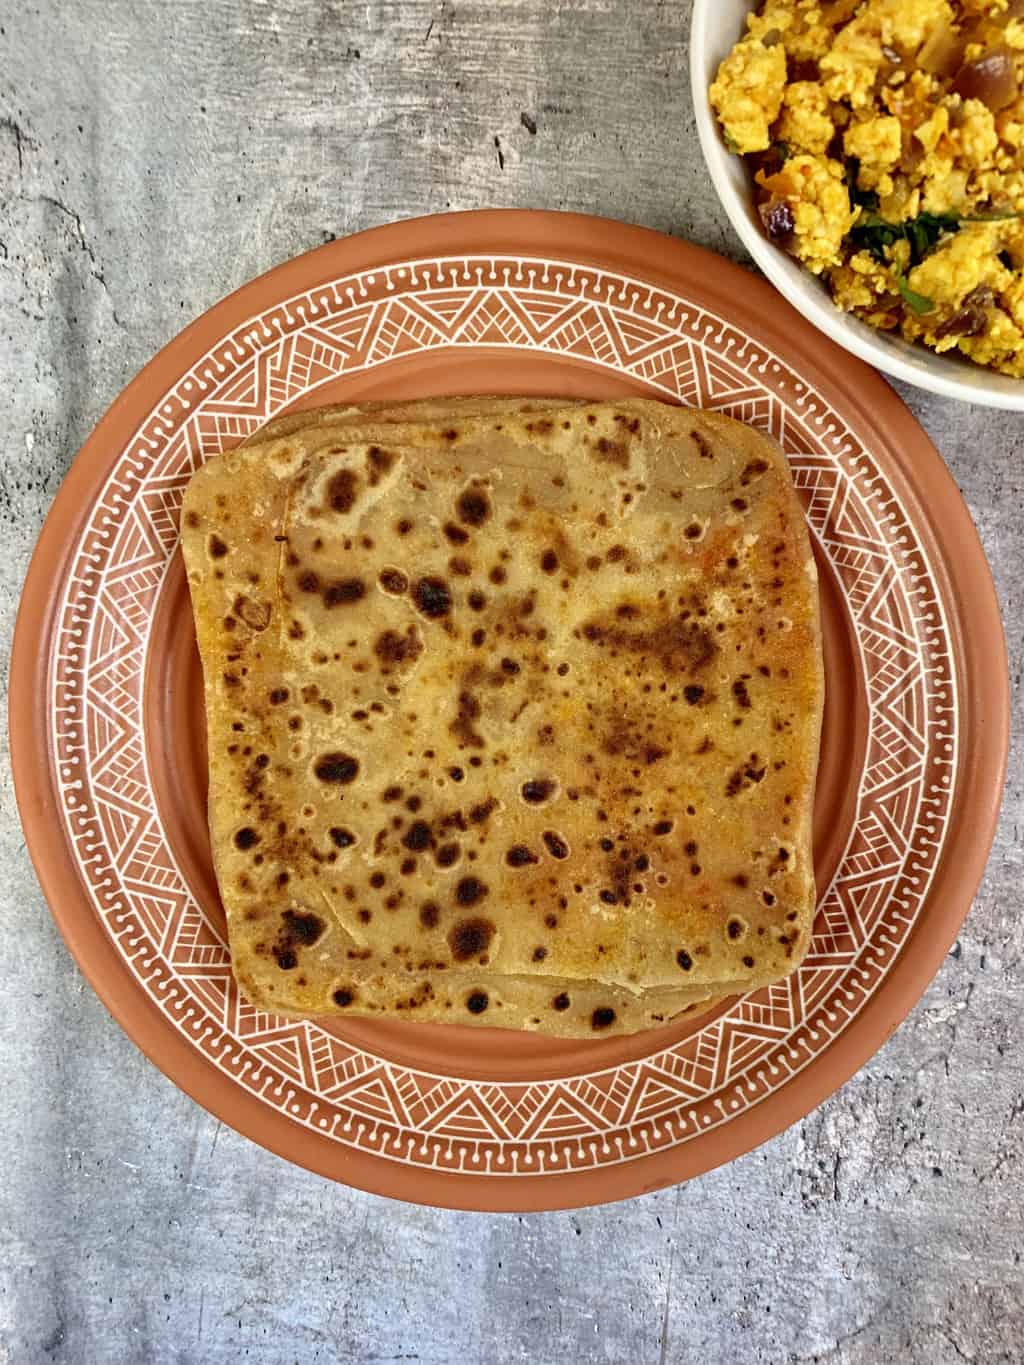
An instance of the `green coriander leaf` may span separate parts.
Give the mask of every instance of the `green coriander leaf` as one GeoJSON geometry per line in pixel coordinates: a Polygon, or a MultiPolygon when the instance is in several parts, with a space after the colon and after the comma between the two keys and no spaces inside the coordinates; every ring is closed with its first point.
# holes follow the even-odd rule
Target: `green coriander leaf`
{"type": "Polygon", "coordinates": [[[922,315],[934,311],[936,306],[934,300],[911,289],[904,277],[900,275],[897,280],[900,293],[906,305],[916,315],[922,315]]]}
{"type": "Polygon", "coordinates": [[[1024,213],[1008,211],[1006,212],[997,212],[967,216],[960,219],[960,223],[983,223],[1014,220],[1024,218],[1024,213]]]}
{"type": "Polygon", "coordinates": [[[855,157],[847,157],[844,163],[844,176],[850,202],[852,208],[860,207],[871,212],[877,211],[879,204],[879,198],[875,191],[862,190],[858,188],[858,180],[860,169],[860,160],[855,157]]]}
{"type": "Polygon", "coordinates": [[[933,250],[943,235],[958,231],[961,220],[956,214],[932,214],[926,212],[905,224],[908,241],[911,246],[911,262],[916,265],[933,250]]]}
{"type": "Polygon", "coordinates": [[[870,212],[863,212],[848,234],[848,238],[856,249],[866,249],[878,263],[884,265],[888,263],[887,249],[904,237],[903,226],[889,223],[870,212]]]}

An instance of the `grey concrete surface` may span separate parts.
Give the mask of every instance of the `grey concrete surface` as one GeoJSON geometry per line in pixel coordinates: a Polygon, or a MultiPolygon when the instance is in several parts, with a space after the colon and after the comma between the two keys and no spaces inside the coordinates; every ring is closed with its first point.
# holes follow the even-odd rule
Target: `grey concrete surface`
{"type": "MultiPolygon", "coordinates": [[[[0,772],[0,1051],[0,1365],[237,1362],[756,1362],[937,1365],[1024,1360],[1024,931],[1021,914],[1024,766],[1018,737],[996,851],[959,943],[920,1005],[883,1051],[828,1104],[766,1147],[686,1187],[581,1213],[498,1218],[429,1211],[351,1192],[294,1169],[220,1126],[163,1078],[120,1032],[78,974],[49,917],[24,849],[6,759],[0,772]]],[[[0,0],[0,638],[5,656],[27,559],[48,505],[83,438],[124,383],[179,327],[250,276],[327,238],[408,214],[492,205],[567,207],[633,220],[741,256],[704,176],[686,89],[686,0],[250,0],[0,0]]],[[[1024,618],[1024,420],[904,393],[945,454],[979,523],[1005,606],[1018,722],[1024,618]]]]}

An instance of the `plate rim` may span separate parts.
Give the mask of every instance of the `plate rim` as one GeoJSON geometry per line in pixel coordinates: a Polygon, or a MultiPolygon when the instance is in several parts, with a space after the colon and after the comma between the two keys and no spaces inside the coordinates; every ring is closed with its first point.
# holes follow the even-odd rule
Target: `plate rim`
{"type": "MultiPolygon", "coordinates": [[[[119,393],[76,456],[46,516],[22,586],[9,670],[9,734],[15,791],[28,850],[51,913],[81,971],[121,1028],[170,1080],[225,1124],[293,1163],[365,1191],[441,1207],[496,1211],[576,1208],[630,1197],[700,1175],[766,1142],[819,1105],[873,1056],[920,999],[959,931],[985,869],[997,825],[1008,758],[1010,701],[1007,653],[996,588],[971,514],[931,438],[881,376],[825,339],[762,279],[703,247],[616,220],[547,210],[500,209],[459,212],[404,219],[320,246],[260,274],[215,304],[164,346],[119,393]],[[157,376],[180,372],[179,359],[209,348],[252,313],[252,296],[271,290],[278,300],[342,275],[384,267],[397,260],[458,253],[550,256],[627,274],[673,292],[707,260],[743,290],[743,333],[787,336],[778,353],[800,371],[813,370],[816,389],[864,431],[876,433],[885,412],[884,469],[899,476],[900,494],[916,523],[926,525],[938,550],[933,568],[949,610],[965,736],[953,800],[958,817],[955,895],[938,883],[930,893],[927,938],[918,923],[875,992],[873,1001],[827,1047],[831,1065],[809,1065],[739,1119],[687,1144],[609,1168],[510,1178],[420,1169],[404,1172],[388,1158],[349,1150],[269,1109],[192,1047],[141,989],[89,904],[60,823],[49,734],[46,680],[53,666],[54,614],[79,531],[125,440],[106,436],[120,424],[132,432],[152,408],[157,376]],[[923,450],[928,462],[928,506],[943,510],[941,524],[926,509],[913,458],[923,450]],[[982,653],[970,647],[970,636],[990,642],[982,653]],[[950,571],[950,545],[957,547],[957,573],[950,571]],[[800,341],[813,343],[814,356],[801,352],[800,341]]],[[[949,845],[935,867],[936,883],[948,869],[949,845]]]]}

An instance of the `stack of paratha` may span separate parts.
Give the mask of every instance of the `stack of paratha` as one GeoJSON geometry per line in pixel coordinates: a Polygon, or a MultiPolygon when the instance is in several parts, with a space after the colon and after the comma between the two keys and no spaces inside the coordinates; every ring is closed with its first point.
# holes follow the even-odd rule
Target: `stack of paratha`
{"type": "Polygon", "coordinates": [[[787,975],[806,952],[814,909],[811,823],[823,690],[816,576],[802,513],[779,447],[748,427],[722,417],[641,400],[590,404],[563,400],[459,399],[327,409],[277,420],[244,447],[211,460],[193,477],[184,501],[182,535],[205,679],[210,761],[210,828],[236,977],[250,1000],[277,1013],[365,1015],[531,1029],[573,1038],[632,1032],[787,975]]]}

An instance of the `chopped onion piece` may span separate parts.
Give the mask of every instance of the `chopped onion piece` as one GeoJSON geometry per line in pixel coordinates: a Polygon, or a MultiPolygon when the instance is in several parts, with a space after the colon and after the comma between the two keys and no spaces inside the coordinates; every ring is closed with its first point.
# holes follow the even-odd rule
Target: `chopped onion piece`
{"type": "Polygon", "coordinates": [[[979,100],[994,112],[1004,108],[1017,98],[1018,87],[1012,54],[1004,47],[997,47],[962,65],[955,78],[952,89],[963,98],[979,100]]]}

